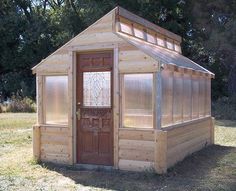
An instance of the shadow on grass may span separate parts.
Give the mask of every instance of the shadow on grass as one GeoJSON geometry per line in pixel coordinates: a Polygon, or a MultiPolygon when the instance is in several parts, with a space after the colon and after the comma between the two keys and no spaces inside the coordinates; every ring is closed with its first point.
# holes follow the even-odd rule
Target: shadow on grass
{"type": "Polygon", "coordinates": [[[236,176],[236,163],[235,159],[236,147],[229,147],[217,145],[212,145],[188,157],[169,170],[167,174],[163,175],[159,175],[147,172],[139,173],[119,171],[111,170],[113,171],[92,171],[78,170],[71,166],[60,166],[47,163],[46,166],[49,170],[55,171],[73,180],[78,184],[89,187],[90,189],[95,188],[100,188],[116,190],[188,190],[234,190],[236,186],[235,180],[236,176]]]}
{"type": "Polygon", "coordinates": [[[218,126],[227,127],[236,128],[236,121],[232,120],[216,120],[215,124],[218,126]]]}

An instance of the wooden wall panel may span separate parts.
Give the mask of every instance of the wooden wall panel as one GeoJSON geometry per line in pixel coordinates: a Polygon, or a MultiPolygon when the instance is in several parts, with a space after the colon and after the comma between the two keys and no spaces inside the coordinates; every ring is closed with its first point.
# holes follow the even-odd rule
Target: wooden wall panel
{"type": "Polygon", "coordinates": [[[158,71],[158,62],[156,61],[152,58],[141,51],[136,49],[137,50],[120,50],[119,55],[119,71],[120,73],[139,72],[153,72],[158,71]]]}
{"type": "Polygon", "coordinates": [[[119,129],[119,161],[118,166],[119,164],[119,169],[123,170],[134,171],[143,171],[153,169],[154,159],[154,146],[155,148],[154,139],[154,131],[153,129],[145,130],[133,129],[129,129],[121,128],[123,129],[119,129]]]}
{"type": "Polygon", "coordinates": [[[70,162],[69,144],[68,141],[68,127],[67,127],[44,126],[40,127],[40,150],[41,160],[44,162],[52,162],[56,163],[69,164],[70,162]]]}
{"type": "Polygon", "coordinates": [[[91,50],[93,45],[102,44],[112,43],[115,44],[121,42],[123,42],[123,40],[119,38],[116,34],[113,33],[112,25],[113,25],[114,14],[115,13],[111,12],[106,15],[93,24],[85,30],[72,39],[52,54],[50,55],[38,65],[37,66],[33,68],[33,72],[38,73],[47,73],[51,72],[56,73],[67,73],[69,67],[70,59],[69,53],[74,46],[78,47],[80,46],[82,47],[87,45],[91,46],[91,50]]]}
{"type": "Polygon", "coordinates": [[[61,54],[57,54],[50,56],[41,64],[37,67],[37,74],[42,74],[55,73],[53,74],[60,73],[67,73],[69,66],[69,55],[67,51],[65,53],[61,54]]]}
{"type": "Polygon", "coordinates": [[[40,127],[36,125],[34,126],[33,127],[33,155],[36,160],[40,160],[40,153],[41,155],[40,150],[40,144],[41,146],[40,139],[40,127]]]}
{"type": "Polygon", "coordinates": [[[152,166],[154,165],[153,162],[139,161],[132,160],[128,160],[120,159],[119,162],[119,168],[120,170],[135,171],[152,171],[154,167],[152,166]]]}
{"type": "Polygon", "coordinates": [[[211,144],[213,144],[211,137],[212,132],[214,128],[211,117],[204,119],[200,120],[196,120],[196,121],[188,124],[171,129],[167,130],[167,166],[168,168],[172,166],[178,162],[182,160],[187,156],[211,144]]]}
{"type": "Polygon", "coordinates": [[[120,129],[119,132],[119,139],[133,140],[150,141],[154,141],[154,130],[145,130],[147,131],[141,130],[135,130],[135,131],[131,129],[130,130],[128,129],[120,129]]]}

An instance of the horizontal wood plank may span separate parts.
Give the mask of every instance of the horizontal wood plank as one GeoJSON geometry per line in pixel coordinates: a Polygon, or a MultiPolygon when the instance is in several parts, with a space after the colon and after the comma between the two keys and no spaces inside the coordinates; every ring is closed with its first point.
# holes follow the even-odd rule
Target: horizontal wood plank
{"type": "Polygon", "coordinates": [[[119,129],[119,139],[134,140],[141,140],[150,141],[154,141],[154,130],[146,130],[148,131],[142,130],[135,130],[123,129],[119,129]]]}
{"type": "Polygon", "coordinates": [[[54,154],[42,153],[41,156],[41,160],[44,162],[50,162],[63,164],[67,164],[69,162],[69,158],[68,154],[54,154]]]}
{"type": "Polygon", "coordinates": [[[154,168],[154,166],[153,162],[142,161],[128,160],[120,159],[119,162],[119,168],[120,170],[135,171],[146,171],[153,170],[154,168]]]}
{"type": "Polygon", "coordinates": [[[207,118],[209,119],[206,119],[202,121],[198,122],[199,121],[195,122],[191,123],[192,124],[182,125],[182,127],[180,123],[180,127],[171,129],[166,131],[168,131],[168,138],[172,136],[178,136],[188,131],[190,131],[197,128],[209,127],[210,125],[211,118],[207,118]]]}
{"type": "Polygon", "coordinates": [[[46,135],[42,134],[41,139],[41,144],[47,144],[62,145],[67,145],[68,143],[68,137],[66,135],[56,136],[54,135],[56,134],[52,135],[48,135],[48,134],[46,135]]]}
{"type": "Polygon", "coordinates": [[[190,141],[195,138],[205,134],[210,134],[210,128],[208,127],[204,127],[200,128],[196,128],[190,131],[186,131],[186,132],[180,135],[173,137],[175,136],[169,137],[168,136],[168,140],[167,147],[170,148],[171,148],[175,146],[185,142],[190,141]]]}
{"type": "Polygon", "coordinates": [[[46,144],[42,144],[41,147],[41,151],[42,153],[46,153],[50,154],[48,153],[57,154],[68,154],[68,145],[62,145],[46,144]]]}
{"type": "Polygon", "coordinates": [[[149,151],[153,151],[154,149],[154,141],[146,141],[130,140],[120,139],[119,142],[119,149],[137,149],[137,148],[148,151],[149,149],[149,151]]]}
{"type": "Polygon", "coordinates": [[[119,158],[122,159],[132,160],[145,161],[153,162],[154,160],[154,150],[150,151],[152,150],[142,150],[138,148],[136,149],[120,149],[119,152],[119,158]]]}
{"type": "Polygon", "coordinates": [[[192,146],[188,148],[183,152],[178,153],[178,151],[176,154],[172,154],[170,157],[170,154],[167,160],[167,164],[168,168],[174,165],[178,162],[182,160],[187,156],[195,152],[200,150],[205,147],[209,145],[207,144],[206,146],[206,142],[209,143],[210,141],[210,139],[203,139],[206,141],[201,141],[198,143],[193,144],[192,146]]]}

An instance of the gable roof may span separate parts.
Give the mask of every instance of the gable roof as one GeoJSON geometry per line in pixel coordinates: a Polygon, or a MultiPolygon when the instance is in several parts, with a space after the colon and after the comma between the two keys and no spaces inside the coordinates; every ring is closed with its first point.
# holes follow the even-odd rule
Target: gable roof
{"type": "MultiPolygon", "coordinates": [[[[134,34],[132,35],[127,34],[121,31],[119,27],[116,27],[120,24],[119,17],[125,18],[132,22],[136,23],[141,26],[142,26],[144,31],[149,30],[149,29],[155,32],[164,36],[165,37],[174,40],[172,41],[180,44],[182,40],[180,36],[173,33],[154,24],[128,11],[123,8],[118,6],[112,10],[93,24],[73,38],[46,58],[44,59],[38,64],[31,69],[35,72],[37,67],[42,64],[48,59],[53,56],[58,52],[66,48],[70,47],[70,45],[78,41],[75,40],[79,38],[92,28],[104,18],[108,17],[109,15],[113,15],[109,22],[111,22],[113,27],[112,26],[111,32],[114,35],[139,49],[156,60],[161,62],[165,64],[170,64],[203,72],[208,73],[214,77],[214,74],[186,57],[175,51],[162,47],[157,44],[151,43],[146,39],[141,39],[135,36],[134,34]]],[[[80,44],[78,42],[78,47],[80,44]]]]}

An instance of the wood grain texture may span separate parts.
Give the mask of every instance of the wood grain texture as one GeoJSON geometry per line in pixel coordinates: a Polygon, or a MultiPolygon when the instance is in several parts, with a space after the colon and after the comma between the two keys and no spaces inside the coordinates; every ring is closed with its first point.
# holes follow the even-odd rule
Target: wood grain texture
{"type": "Polygon", "coordinates": [[[43,60],[37,65],[33,68],[32,67],[33,73],[39,73],[62,72],[67,73],[69,67],[70,59],[69,52],[73,46],[78,46],[95,45],[99,43],[115,43],[124,42],[118,37],[113,32],[112,28],[113,22],[113,12],[111,11],[86,29],[68,42],[56,51],[43,60]]]}
{"type": "Polygon", "coordinates": [[[153,162],[141,161],[130,160],[120,159],[119,162],[119,168],[120,170],[133,171],[152,171],[153,169],[153,162]]]}
{"type": "Polygon", "coordinates": [[[124,128],[125,129],[119,129],[119,139],[132,140],[149,141],[154,141],[154,130],[136,130],[124,128]]]}
{"type": "Polygon", "coordinates": [[[134,149],[134,150],[138,148],[142,150],[146,150],[146,151],[148,150],[153,151],[154,149],[154,142],[152,141],[148,141],[132,140],[126,140],[120,139],[119,142],[119,149],[134,149]]]}
{"type": "Polygon", "coordinates": [[[44,162],[52,162],[64,164],[71,164],[70,158],[70,154],[68,138],[68,127],[64,127],[48,125],[44,125],[40,127],[40,133],[41,135],[39,140],[41,144],[40,145],[40,154],[41,152],[40,159],[44,162]]]}
{"type": "Polygon", "coordinates": [[[167,132],[165,131],[159,130],[155,130],[155,152],[154,156],[155,162],[155,170],[158,174],[162,174],[167,172],[167,132]]]}
{"type": "Polygon", "coordinates": [[[38,125],[34,125],[36,126],[33,126],[33,155],[36,160],[40,160],[40,153],[41,155],[40,149],[41,145],[40,136],[40,127],[38,125]]]}
{"type": "Polygon", "coordinates": [[[158,70],[158,62],[156,61],[152,58],[141,51],[139,50],[120,50],[119,53],[119,72],[121,73],[125,73],[129,72],[133,73],[148,72],[153,72],[158,70]]]}
{"type": "Polygon", "coordinates": [[[142,150],[138,148],[134,149],[120,149],[119,152],[119,158],[122,159],[132,160],[139,161],[148,161],[153,162],[154,160],[154,150],[142,150]]]}
{"type": "Polygon", "coordinates": [[[211,135],[213,130],[212,119],[208,117],[204,120],[195,121],[195,123],[192,123],[186,124],[181,127],[181,125],[176,128],[171,129],[167,131],[167,166],[168,168],[172,166],[178,162],[182,160],[187,156],[207,146],[212,144],[211,135]]]}
{"type": "Polygon", "coordinates": [[[120,115],[119,104],[119,94],[120,96],[119,87],[119,74],[118,70],[119,60],[119,49],[117,45],[114,49],[113,74],[113,81],[114,87],[113,85],[114,90],[113,97],[113,118],[114,136],[114,166],[117,170],[118,169],[119,153],[119,148],[118,144],[119,138],[118,131],[119,133],[119,119],[120,115]]]}

